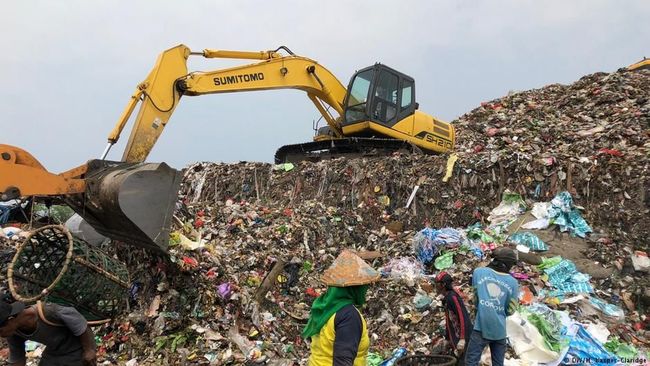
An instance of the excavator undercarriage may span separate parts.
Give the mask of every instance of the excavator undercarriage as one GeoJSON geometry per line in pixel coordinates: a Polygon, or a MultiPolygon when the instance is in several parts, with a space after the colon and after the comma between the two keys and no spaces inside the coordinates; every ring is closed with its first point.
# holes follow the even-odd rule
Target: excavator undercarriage
{"type": "Polygon", "coordinates": [[[278,164],[290,162],[294,163],[302,161],[307,161],[314,162],[342,157],[351,158],[367,156],[387,156],[396,152],[409,153],[425,153],[420,148],[406,141],[391,139],[353,137],[288,145],[283,146],[276,151],[275,158],[275,163],[278,164]]]}

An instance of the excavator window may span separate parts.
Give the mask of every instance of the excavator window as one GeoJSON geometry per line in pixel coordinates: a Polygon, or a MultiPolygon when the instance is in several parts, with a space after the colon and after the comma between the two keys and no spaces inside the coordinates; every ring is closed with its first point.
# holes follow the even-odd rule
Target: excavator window
{"type": "Polygon", "coordinates": [[[375,119],[385,124],[390,124],[395,118],[397,114],[398,84],[399,79],[398,76],[386,70],[381,70],[375,90],[373,101],[372,116],[375,119]]]}
{"type": "Polygon", "coordinates": [[[414,82],[412,79],[408,79],[405,77],[401,80],[400,97],[400,110],[398,116],[398,120],[401,120],[413,114],[416,108],[415,97],[415,93],[414,82]]]}
{"type": "Polygon", "coordinates": [[[369,70],[363,71],[357,74],[351,84],[348,96],[347,107],[345,113],[345,121],[350,122],[357,121],[366,119],[366,104],[368,97],[374,74],[374,70],[370,69],[369,70]]]}
{"type": "Polygon", "coordinates": [[[401,91],[401,101],[400,105],[401,109],[405,109],[409,107],[410,107],[413,102],[413,82],[409,80],[404,80],[401,91]]]}

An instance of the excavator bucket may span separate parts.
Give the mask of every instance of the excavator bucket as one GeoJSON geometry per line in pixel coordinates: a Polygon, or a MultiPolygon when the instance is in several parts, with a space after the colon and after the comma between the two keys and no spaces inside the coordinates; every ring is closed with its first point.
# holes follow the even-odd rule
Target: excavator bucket
{"type": "Polygon", "coordinates": [[[119,240],[145,248],[167,253],[171,221],[181,181],[181,173],[164,163],[128,163],[93,160],[88,162],[88,169],[86,175],[86,192],[82,194],[68,196],[67,203],[81,216],[100,233],[110,238],[119,240]]]}

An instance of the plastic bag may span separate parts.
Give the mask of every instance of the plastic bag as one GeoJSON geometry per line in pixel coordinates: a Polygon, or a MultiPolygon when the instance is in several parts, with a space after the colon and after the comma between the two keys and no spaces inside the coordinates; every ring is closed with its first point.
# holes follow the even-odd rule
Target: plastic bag
{"type": "Polygon", "coordinates": [[[563,348],[569,344],[568,340],[564,339],[562,336],[562,332],[563,326],[559,315],[543,304],[534,304],[525,309],[528,313],[527,319],[535,326],[543,337],[547,348],[558,353],[563,348]]]}
{"type": "Polygon", "coordinates": [[[603,361],[614,360],[618,359],[615,355],[611,353],[598,342],[579,324],[574,324],[573,327],[578,327],[576,334],[571,340],[567,356],[570,359],[585,360],[589,360],[591,365],[600,365],[604,366],[614,364],[611,362],[601,362],[603,361]]]}
{"type": "Polygon", "coordinates": [[[437,258],[436,259],[434,265],[436,269],[441,270],[447,269],[453,265],[453,257],[454,253],[452,252],[447,252],[437,258]]]}
{"type": "Polygon", "coordinates": [[[416,234],[413,241],[413,248],[416,255],[419,260],[425,265],[431,263],[437,255],[439,251],[438,246],[434,243],[434,239],[437,233],[437,230],[430,228],[425,228],[416,234]]]}
{"type": "Polygon", "coordinates": [[[639,351],[633,346],[620,341],[619,337],[614,337],[603,345],[609,351],[613,353],[622,358],[630,359],[636,357],[639,351]]]}
{"type": "Polygon", "coordinates": [[[568,231],[574,236],[578,236],[584,238],[586,234],[592,232],[592,229],[582,217],[579,211],[574,207],[572,197],[569,192],[564,191],[559,193],[551,202],[551,207],[549,210],[549,216],[552,220],[552,223],[558,225],[563,233],[564,232],[568,231]]]}
{"type": "Polygon", "coordinates": [[[417,310],[421,311],[427,308],[433,301],[430,297],[425,294],[421,292],[418,292],[415,296],[412,301],[415,306],[417,310]]]}
{"type": "Polygon", "coordinates": [[[490,226],[507,226],[516,220],[518,216],[525,212],[527,206],[525,202],[519,194],[507,190],[503,193],[501,203],[491,211],[488,220],[491,224],[490,226]]]}
{"type": "Polygon", "coordinates": [[[548,349],[545,345],[544,338],[533,324],[522,317],[520,313],[517,312],[506,318],[506,329],[509,341],[518,356],[522,359],[527,361],[543,363],[550,362],[556,360],[560,357],[559,353],[548,349]]]}
{"type": "Polygon", "coordinates": [[[596,297],[591,297],[587,300],[582,300],[583,304],[597,310],[601,313],[605,315],[605,317],[609,319],[617,322],[621,322],[625,321],[625,315],[623,309],[615,305],[606,302],[596,297]]]}
{"type": "Polygon", "coordinates": [[[401,258],[395,258],[390,260],[388,264],[381,269],[382,274],[389,276],[394,279],[404,281],[409,286],[414,286],[416,279],[421,278],[424,274],[424,270],[421,263],[411,258],[405,257],[401,258]]]}
{"type": "Polygon", "coordinates": [[[531,249],[535,251],[548,251],[548,245],[534,234],[529,232],[518,232],[520,233],[515,233],[508,238],[515,243],[524,245],[531,249]]]}

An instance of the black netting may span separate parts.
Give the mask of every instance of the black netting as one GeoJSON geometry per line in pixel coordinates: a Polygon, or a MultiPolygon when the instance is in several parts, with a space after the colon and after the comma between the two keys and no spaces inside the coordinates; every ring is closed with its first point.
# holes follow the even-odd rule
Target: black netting
{"type": "Polygon", "coordinates": [[[18,251],[10,268],[10,283],[14,297],[27,302],[32,302],[40,299],[50,302],[73,306],[89,320],[98,320],[112,317],[121,311],[126,304],[126,297],[129,281],[128,272],[124,264],[110,257],[98,249],[78,239],[74,239],[64,227],[52,225],[41,228],[33,232],[18,251]]]}

